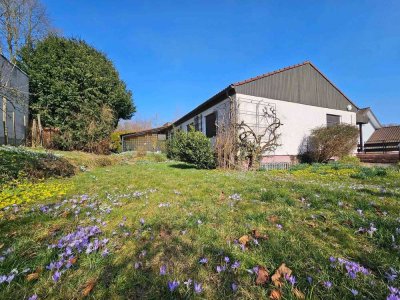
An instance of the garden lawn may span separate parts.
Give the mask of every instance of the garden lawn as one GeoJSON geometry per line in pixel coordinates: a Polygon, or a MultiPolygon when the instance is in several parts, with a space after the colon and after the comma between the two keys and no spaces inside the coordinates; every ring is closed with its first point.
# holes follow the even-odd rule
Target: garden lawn
{"type": "Polygon", "coordinates": [[[301,166],[290,171],[244,172],[214,170],[198,170],[188,165],[175,162],[159,162],[139,160],[91,170],[69,178],[48,180],[37,184],[64,187],[63,195],[56,194],[38,202],[23,203],[17,206],[9,206],[0,211],[0,283],[0,299],[27,299],[35,294],[40,299],[180,299],[198,298],[211,299],[260,299],[274,296],[278,299],[348,299],[385,299],[399,287],[400,255],[400,173],[394,170],[380,171],[340,165],[301,166]],[[289,269],[281,268],[282,276],[271,277],[284,262],[289,269]]]}

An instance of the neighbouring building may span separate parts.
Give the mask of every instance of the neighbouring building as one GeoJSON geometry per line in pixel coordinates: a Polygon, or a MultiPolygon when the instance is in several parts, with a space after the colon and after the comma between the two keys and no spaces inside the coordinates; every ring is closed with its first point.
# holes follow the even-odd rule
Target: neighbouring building
{"type": "Polygon", "coordinates": [[[123,134],[120,136],[122,145],[122,151],[147,151],[156,152],[165,150],[167,135],[168,130],[171,125],[170,123],[167,123],[162,126],[157,128],[150,129],[136,132],[123,134]]]}
{"type": "Polygon", "coordinates": [[[0,144],[19,145],[24,144],[26,140],[29,112],[29,79],[27,75],[15,65],[10,62],[2,55],[0,55],[0,122],[0,144]]]}

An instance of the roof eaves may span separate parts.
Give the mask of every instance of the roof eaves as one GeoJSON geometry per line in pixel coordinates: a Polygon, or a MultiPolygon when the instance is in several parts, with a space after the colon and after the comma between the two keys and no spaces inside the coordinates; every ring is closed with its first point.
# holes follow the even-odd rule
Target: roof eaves
{"type": "Polygon", "coordinates": [[[120,138],[128,136],[139,136],[148,133],[154,133],[167,129],[173,125],[171,124],[167,124],[169,125],[166,125],[159,127],[148,129],[135,132],[128,133],[122,134],[121,133],[120,138]]]}
{"type": "Polygon", "coordinates": [[[229,92],[231,89],[235,89],[234,88],[232,84],[227,87],[211,97],[207,100],[199,105],[195,108],[180,118],[172,123],[173,126],[177,125],[185,121],[186,118],[191,115],[196,113],[196,111],[200,111],[218,97],[225,93],[229,92]]]}
{"type": "Polygon", "coordinates": [[[12,63],[4,54],[0,53],[0,54],[5,60],[6,61],[15,68],[23,74],[29,79],[29,75],[16,64],[12,63]]]}

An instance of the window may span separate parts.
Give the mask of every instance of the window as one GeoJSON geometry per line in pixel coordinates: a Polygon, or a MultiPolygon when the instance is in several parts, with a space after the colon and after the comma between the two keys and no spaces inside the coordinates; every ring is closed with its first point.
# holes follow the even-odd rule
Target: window
{"type": "Polygon", "coordinates": [[[217,112],[213,112],[215,113],[210,114],[205,117],[206,129],[206,136],[210,138],[216,136],[216,126],[217,116],[217,112]]]}
{"type": "Polygon", "coordinates": [[[335,125],[340,124],[340,118],[342,118],[338,115],[327,114],[327,126],[329,127],[335,125]]]}

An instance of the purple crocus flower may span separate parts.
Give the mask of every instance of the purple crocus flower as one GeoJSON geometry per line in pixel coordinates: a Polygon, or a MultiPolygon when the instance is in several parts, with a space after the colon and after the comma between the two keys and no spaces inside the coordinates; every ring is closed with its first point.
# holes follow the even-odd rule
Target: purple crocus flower
{"type": "Polygon", "coordinates": [[[235,292],[237,291],[238,287],[238,285],[237,284],[233,282],[231,285],[232,291],[235,292]]]}
{"type": "Polygon", "coordinates": [[[260,267],[256,266],[252,268],[252,271],[256,274],[258,274],[259,270],[259,268],[260,267]]]}
{"type": "Polygon", "coordinates": [[[226,256],[225,255],[224,260],[227,264],[228,263],[230,262],[230,258],[226,256]]]}
{"type": "Polygon", "coordinates": [[[355,289],[352,289],[350,290],[353,295],[356,296],[360,293],[355,289]]]}
{"type": "Polygon", "coordinates": [[[104,257],[108,255],[109,254],[109,250],[106,248],[105,248],[102,253],[102,255],[101,253],[102,257],[104,257]]]}
{"type": "Polygon", "coordinates": [[[15,278],[15,274],[11,274],[7,277],[6,281],[9,283],[15,278]]]}
{"type": "Polygon", "coordinates": [[[280,230],[284,227],[280,224],[277,224],[276,227],[280,230]]]}
{"type": "Polygon", "coordinates": [[[171,282],[171,281],[168,282],[168,286],[170,291],[172,292],[176,289],[177,289],[180,283],[178,282],[180,281],[175,281],[175,280],[171,282]]]}
{"type": "Polygon", "coordinates": [[[307,279],[308,283],[311,284],[312,284],[313,280],[312,277],[308,276],[307,279]]]}
{"type": "Polygon", "coordinates": [[[160,268],[160,275],[166,275],[166,269],[167,269],[165,265],[162,265],[160,268]]]}
{"type": "Polygon", "coordinates": [[[291,275],[291,276],[286,275],[285,278],[292,286],[294,286],[296,282],[296,280],[295,276],[291,275]]]}
{"type": "Polygon", "coordinates": [[[198,294],[202,293],[203,289],[202,291],[202,284],[200,283],[194,282],[194,290],[196,294],[198,294]]]}
{"type": "Polygon", "coordinates": [[[54,282],[57,282],[59,279],[61,275],[62,274],[58,271],[57,271],[53,274],[52,278],[54,282]]]}
{"type": "Polygon", "coordinates": [[[332,287],[332,283],[330,281],[326,281],[323,283],[326,288],[330,289],[332,287]]]}
{"type": "Polygon", "coordinates": [[[27,299],[30,300],[37,300],[38,298],[37,294],[35,294],[31,296],[27,299]]]}
{"type": "Polygon", "coordinates": [[[187,288],[189,288],[192,282],[192,279],[188,279],[187,281],[184,281],[184,285],[185,284],[187,288]]]}
{"type": "Polygon", "coordinates": [[[240,262],[238,261],[236,261],[232,264],[231,268],[234,269],[238,269],[240,266],[240,262]]]}
{"type": "Polygon", "coordinates": [[[140,220],[140,224],[143,226],[145,223],[145,221],[142,217],[140,220]]]}
{"type": "Polygon", "coordinates": [[[224,266],[218,266],[217,265],[216,270],[218,273],[222,272],[226,270],[226,267],[224,266]]]}
{"type": "Polygon", "coordinates": [[[199,262],[201,264],[206,264],[208,261],[208,259],[204,257],[200,259],[199,262]]]}

